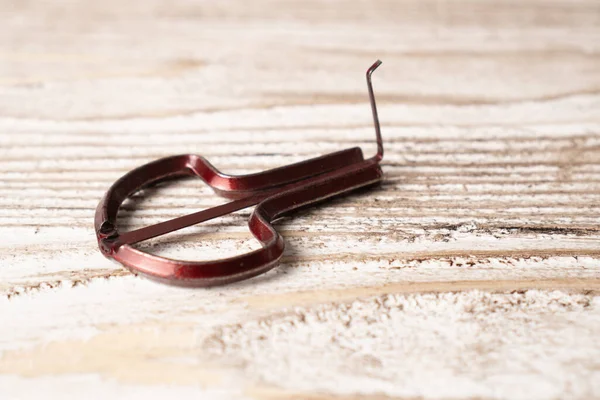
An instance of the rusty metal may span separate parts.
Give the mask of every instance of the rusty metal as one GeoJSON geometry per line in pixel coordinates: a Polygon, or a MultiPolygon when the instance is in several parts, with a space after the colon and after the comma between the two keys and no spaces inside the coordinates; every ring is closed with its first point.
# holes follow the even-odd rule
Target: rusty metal
{"type": "Polygon", "coordinates": [[[117,261],[135,273],[170,284],[199,287],[220,285],[249,278],[265,272],[276,266],[284,251],[284,240],[271,224],[273,220],[302,207],[367,186],[379,183],[383,175],[379,164],[383,157],[383,145],[371,77],[382,61],[377,61],[368,69],[366,76],[376,135],[377,154],[367,160],[358,146],[297,163],[254,174],[234,176],[222,173],[199,155],[181,155],[160,159],[133,170],[114,183],[99,204],[95,217],[95,228],[100,249],[105,256],[117,261]],[[250,231],[263,247],[245,254],[219,260],[198,262],[174,260],[150,254],[134,248],[133,244],[206,221],[256,204],[248,223],[250,231]],[[232,200],[222,205],[129,232],[120,233],[116,225],[117,213],[122,203],[133,194],[143,188],[158,182],[185,176],[199,177],[219,195],[232,200]]]}

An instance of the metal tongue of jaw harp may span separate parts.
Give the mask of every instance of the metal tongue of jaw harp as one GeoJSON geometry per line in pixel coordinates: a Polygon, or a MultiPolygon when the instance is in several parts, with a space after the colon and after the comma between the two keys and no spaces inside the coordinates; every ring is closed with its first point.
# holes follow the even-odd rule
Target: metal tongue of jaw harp
{"type": "Polygon", "coordinates": [[[95,226],[99,247],[104,255],[117,261],[133,272],[165,283],[184,286],[201,287],[221,285],[249,278],[265,272],[276,266],[284,251],[284,240],[270,222],[299,208],[370,185],[378,183],[382,180],[383,174],[379,164],[383,157],[383,145],[371,76],[382,62],[377,60],[367,71],[366,76],[377,141],[377,154],[367,160],[358,146],[263,172],[245,175],[227,175],[218,170],[202,157],[197,155],[178,155],[157,160],[132,170],[113,184],[96,208],[95,226]],[[262,244],[262,248],[240,255],[219,260],[198,262],[175,260],[150,254],[134,248],[133,244],[203,222],[256,204],[248,223],[251,233],[262,244]],[[195,176],[200,178],[219,195],[233,200],[215,207],[128,232],[120,233],[116,225],[117,213],[123,202],[137,191],[156,182],[186,176],[195,176]]]}

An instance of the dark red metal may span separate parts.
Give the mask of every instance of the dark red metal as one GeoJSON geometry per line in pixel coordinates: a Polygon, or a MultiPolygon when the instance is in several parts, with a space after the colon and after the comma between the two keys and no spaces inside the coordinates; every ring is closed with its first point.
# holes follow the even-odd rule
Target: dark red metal
{"type": "Polygon", "coordinates": [[[157,160],[133,170],[114,183],[98,206],[95,218],[95,228],[100,249],[106,257],[114,259],[135,273],[170,284],[199,287],[220,285],[249,278],[265,272],[276,266],[284,251],[284,240],[270,223],[276,219],[299,208],[370,185],[380,182],[383,176],[379,163],[383,157],[383,145],[375,100],[371,80],[372,73],[382,63],[378,61],[368,69],[366,75],[377,140],[377,155],[365,160],[359,147],[351,148],[260,173],[236,176],[223,174],[202,157],[195,155],[179,155],[157,160]],[[175,260],[153,255],[132,247],[136,243],[206,221],[256,204],[249,221],[250,232],[262,243],[262,248],[242,255],[213,261],[196,262],[175,260]],[[233,200],[222,205],[129,232],[120,233],[116,226],[117,213],[123,202],[137,191],[159,181],[174,179],[182,176],[197,176],[209,185],[218,195],[233,200]]]}

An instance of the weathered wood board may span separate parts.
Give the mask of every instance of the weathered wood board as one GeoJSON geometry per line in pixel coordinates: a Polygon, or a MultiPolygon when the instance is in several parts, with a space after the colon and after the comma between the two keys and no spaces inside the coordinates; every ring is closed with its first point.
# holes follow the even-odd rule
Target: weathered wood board
{"type": "MultiPolygon", "coordinates": [[[[395,399],[600,398],[600,4],[597,0],[517,1],[324,1],[106,1],[98,2],[1,2],[0,10],[0,398],[160,398],[180,396],[208,399],[395,399]],[[374,77],[386,149],[384,185],[285,218],[277,224],[288,240],[283,265],[263,276],[222,288],[194,290],[168,287],[133,276],[98,253],[92,225],[94,208],[109,185],[129,169],[161,156],[197,152],[228,173],[258,171],[355,145],[370,153],[376,149],[363,72],[377,57],[385,61],[374,77]]],[[[157,253],[188,259],[212,259],[238,254],[258,246],[246,229],[247,210],[140,245],[157,253]]],[[[189,180],[146,191],[125,207],[120,223],[133,229],[220,203],[201,182],[189,180]]]]}

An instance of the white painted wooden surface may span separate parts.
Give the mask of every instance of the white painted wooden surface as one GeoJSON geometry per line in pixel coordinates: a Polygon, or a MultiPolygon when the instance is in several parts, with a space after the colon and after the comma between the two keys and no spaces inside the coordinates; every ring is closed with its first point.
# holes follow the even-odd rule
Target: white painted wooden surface
{"type": "MultiPolygon", "coordinates": [[[[0,326],[0,398],[161,398],[179,396],[212,399],[600,398],[600,228],[600,5],[596,0],[518,1],[252,1],[108,1],[98,2],[0,2],[0,326]],[[375,78],[386,149],[384,186],[305,211],[278,223],[288,245],[283,265],[262,277],[222,288],[195,290],[168,287],[136,278],[97,252],[92,225],[94,208],[107,187],[127,170],[158,157],[187,152],[203,154],[225,172],[257,171],[355,145],[375,150],[363,72],[377,57],[385,61],[375,78]]],[[[257,246],[245,228],[248,210],[147,243],[142,247],[181,258],[207,259],[241,253],[257,246]]],[[[186,181],[145,192],[125,208],[120,223],[136,228],[219,203],[200,182],[186,181]]]]}

